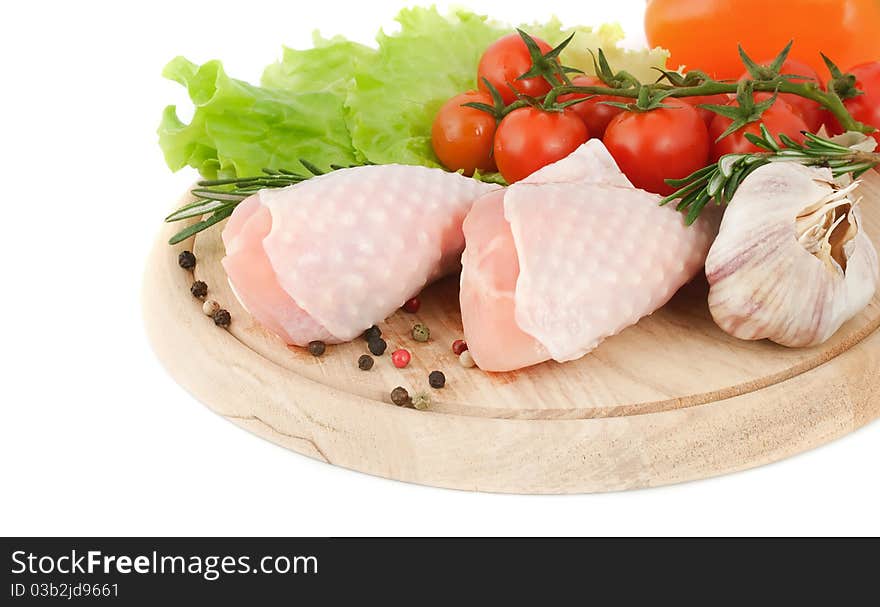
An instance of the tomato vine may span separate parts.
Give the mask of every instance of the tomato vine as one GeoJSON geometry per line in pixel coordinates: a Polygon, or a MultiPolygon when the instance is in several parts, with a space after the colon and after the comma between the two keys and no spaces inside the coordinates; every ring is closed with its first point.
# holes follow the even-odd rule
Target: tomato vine
{"type": "MultiPolygon", "coordinates": [[[[594,95],[612,95],[635,100],[627,108],[636,111],[648,111],[662,106],[662,100],[667,97],[682,98],[737,93],[742,91],[742,83],[715,80],[701,71],[692,71],[686,74],[660,69],[660,78],[654,83],[644,84],[627,72],[616,72],[612,70],[603,51],[599,49],[594,59],[595,72],[604,85],[579,86],[564,82],[555,86],[542,98],[537,100],[520,95],[518,99],[502,109],[492,108],[496,116],[500,118],[521,107],[538,104],[548,111],[563,109],[556,101],[561,95],[574,94],[589,95],[574,102],[582,102],[594,95]]],[[[768,66],[759,66],[739,47],[740,58],[752,77],[744,81],[751,91],[795,95],[817,102],[833,115],[844,130],[870,134],[878,129],[858,121],[849,112],[842,101],[863,94],[855,86],[855,77],[841,71],[831,59],[822,55],[832,77],[826,91],[812,81],[793,82],[804,77],[794,74],[784,74],[779,71],[791,51],[791,41],[768,66]]],[[[699,105],[711,111],[717,111],[712,105],[699,105]]],[[[519,32],[524,39],[530,38],[527,33],[519,32]]]]}

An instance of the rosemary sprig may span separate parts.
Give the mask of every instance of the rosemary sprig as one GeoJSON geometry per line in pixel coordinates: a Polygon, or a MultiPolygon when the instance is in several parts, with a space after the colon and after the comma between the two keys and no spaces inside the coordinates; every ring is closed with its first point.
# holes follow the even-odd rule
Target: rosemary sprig
{"type": "MultiPolygon", "coordinates": [[[[263,169],[261,175],[222,179],[200,180],[191,191],[196,200],[183,206],[166,217],[165,222],[175,222],[198,217],[205,217],[178,232],[169,239],[169,244],[173,245],[183,241],[229,217],[237,205],[251,195],[263,189],[282,188],[299,183],[317,175],[327,173],[308,161],[300,159],[300,163],[307,169],[307,174],[285,169],[263,169]]],[[[362,165],[343,166],[334,164],[330,166],[330,171],[362,165]]]]}
{"type": "Polygon", "coordinates": [[[749,174],[759,167],[775,162],[794,162],[807,166],[829,167],[834,177],[851,174],[854,179],[876,166],[880,165],[880,154],[853,149],[816,135],[805,132],[806,141],[801,145],[782,133],[777,141],[762,123],[759,136],[749,133],[744,136],[764,152],[725,155],[716,163],[703,168],[682,179],[670,179],[665,181],[677,190],[662,200],[660,204],[665,205],[678,199],[677,210],[687,213],[686,223],[690,225],[697,219],[705,207],[713,200],[719,205],[729,203],[737,189],[749,174]]]}

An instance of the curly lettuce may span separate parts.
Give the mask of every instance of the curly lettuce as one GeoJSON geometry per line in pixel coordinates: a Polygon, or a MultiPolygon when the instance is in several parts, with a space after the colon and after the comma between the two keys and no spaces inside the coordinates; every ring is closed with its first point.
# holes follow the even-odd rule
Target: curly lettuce
{"type": "Polygon", "coordinates": [[[207,178],[257,174],[264,168],[297,168],[303,158],[318,164],[351,163],[357,160],[344,119],[342,95],[330,91],[292,92],[258,87],[227,77],[219,61],[210,61],[200,67],[179,56],[166,66],[163,75],[186,86],[195,108],[194,116],[188,125],[178,118],[175,106],[166,107],[158,132],[160,145],[170,168],[175,171],[189,164],[207,178]]]}
{"type": "MultiPolygon", "coordinates": [[[[301,158],[320,167],[358,162],[393,163],[439,166],[429,141],[433,117],[444,101],[456,94],[476,87],[476,68],[480,55],[494,40],[512,31],[512,27],[464,10],[455,10],[443,16],[434,8],[410,8],[398,14],[399,31],[392,34],[379,31],[376,49],[338,37],[325,39],[316,34],[310,50],[283,49],[282,59],[266,68],[259,87],[227,76],[218,60],[199,66],[179,56],[166,65],[164,76],[185,85],[196,111],[188,125],[179,119],[175,106],[166,107],[158,132],[160,145],[171,170],[192,166],[207,178],[254,174],[265,168],[299,168],[301,158]]],[[[644,80],[653,77],[651,67],[665,65],[666,53],[658,48],[652,51],[624,51],[617,46],[624,34],[618,26],[565,28],[556,18],[547,23],[521,26],[527,31],[555,45],[574,32],[574,39],[562,55],[563,63],[592,73],[593,65],[589,49],[604,48],[614,69],[625,69],[644,80]]]]}
{"type": "Polygon", "coordinates": [[[344,97],[350,89],[356,69],[363,63],[378,54],[376,49],[338,37],[326,39],[316,32],[313,35],[313,49],[299,50],[284,47],[282,59],[266,68],[263,73],[261,83],[263,87],[291,92],[314,91],[327,91],[337,93],[344,97]]]}

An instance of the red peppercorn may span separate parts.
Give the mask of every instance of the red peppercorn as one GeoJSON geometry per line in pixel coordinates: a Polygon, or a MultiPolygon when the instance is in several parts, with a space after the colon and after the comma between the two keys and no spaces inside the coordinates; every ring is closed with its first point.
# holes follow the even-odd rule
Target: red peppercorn
{"type": "Polygon", "coordinates": [[[464,340],[455,340],[452,344],[452,350],[456,356],[460,355],[464,351],[468,350],[468,345],[464,340]]]}
{"type": "Polygon", "coordinates": [[[393,363],[395,367],[399,368],[403,368],[407,366],[411,359],[411,355],[409,351],[405,349],[398,349],[393,353],[391,358],[393,363]]]}
{"type": "Polygon", "coordinates": [[[421,304],[419,297],[413,297],[405,302],[401,309],[409,313],[416,313],[419,311],[421,304]]]}

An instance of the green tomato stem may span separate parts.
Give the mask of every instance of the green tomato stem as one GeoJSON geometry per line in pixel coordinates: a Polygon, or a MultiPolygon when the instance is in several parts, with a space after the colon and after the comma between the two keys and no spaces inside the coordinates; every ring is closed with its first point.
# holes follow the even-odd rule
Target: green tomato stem
{"type": "MultiPolygon", "coordinates": [[[[875,128],[857,121],[851,116],[837,93],[823,91],[812,85],[794,83],[781,77],[770,81],[753,81],[754,91],[794,94],[815,101],[831,112],[845,131],[854,131],[866,134],[876,132],[875,128]]],[[[699,85],[682,87],[676,87],[662,84],[646,85],[650,88],[667,92],[672,97],[690,97],[720,94],[735,94],[737,90],[737,83],[710,81],[699,85]]],[[[604,86],[561,86],[553,89],[547,96],[547,101],[553,103],[559,95],[572,93],[594,95],[608,95],[637,99],[641,87],[614,89],[604,86]]]]}

